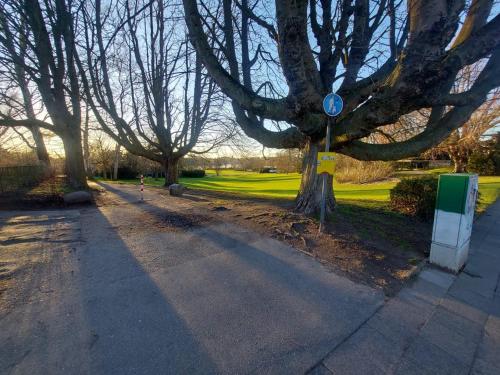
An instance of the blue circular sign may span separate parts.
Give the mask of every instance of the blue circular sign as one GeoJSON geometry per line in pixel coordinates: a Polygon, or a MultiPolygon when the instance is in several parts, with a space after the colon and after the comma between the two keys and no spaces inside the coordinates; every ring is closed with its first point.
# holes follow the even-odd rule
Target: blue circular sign
{"type": "Polygon", "coordinates": [[[324,98],[323,103],[323,107],[326,114],[330,116],[336,116],[340,114],[343,108],[343,102],[342,98],[338,95],[334,93],[330,93],[324,98]]]}

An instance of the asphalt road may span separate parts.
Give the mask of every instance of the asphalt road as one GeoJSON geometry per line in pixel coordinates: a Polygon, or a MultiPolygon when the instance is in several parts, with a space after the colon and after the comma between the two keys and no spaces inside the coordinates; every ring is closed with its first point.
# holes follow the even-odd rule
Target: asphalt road
{"type": "Polygon", "coordinates": [[[230,223],[214,223],[191,216],[195,201],[161,195],[147,190],[144,203],[139,201],[137,188],[132,186],[105,185],[113,199],[112,205],[74,210],[0,213],[0,258],[14,264],[21,253],[24,258],[24,280],[19,287],[4,294],[10,303],[0,313],[0,374],[302,374],[310,369],[347,338],[383,304],[383,293],[358,284],[329,271],[316,261],[284,244],[230,223]]]}

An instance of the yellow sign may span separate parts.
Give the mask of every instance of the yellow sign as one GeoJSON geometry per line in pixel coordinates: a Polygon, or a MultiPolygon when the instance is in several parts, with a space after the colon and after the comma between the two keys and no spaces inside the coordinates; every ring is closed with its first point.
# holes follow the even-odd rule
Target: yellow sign
{"type": "Polygon", "coordinates": [[[336,158],[334,153],[332,152],[318,152],[317,163],[317,174],[327,173],[333,176],[333,174],[335,166],[336,158]]]}

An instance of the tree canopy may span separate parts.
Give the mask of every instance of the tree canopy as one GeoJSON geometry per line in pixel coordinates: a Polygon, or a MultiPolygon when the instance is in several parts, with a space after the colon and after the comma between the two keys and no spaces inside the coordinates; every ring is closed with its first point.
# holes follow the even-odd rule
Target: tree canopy
{"type": "MultiPolygon", "coordinates": [[[[322,109],[322,98],[334,89],[343,98],[345,106],[332,131],[333,150],[359,159],[372,160],[391,160],[418,154],[442,141],[454,130],[461,126],[485,100],[489,92],[500,84],[500,15],[492,15],[493,1],[480,0],[466,1],[438,1],[410,0],[406,2],[390,0],[371,1],[367,0],[343,1],[321,0],[275,0],[273,4],[262,1],[234,0],[209,1],[183,0],[186,21],[192,41],[207,69],[224,93],[231,98],[235,117],[246,134],[267,146],[284,148],[305,145],[311,154],[317,152],[319,143],[325,136],[327,118],[322,109]],[[430,109],[431,113],[422,131],[406,139],[381,144],[370,142],[369,136],[384,126],[395,123],[399,118],[422,108],[430,109]],[[456,77],[463,68],[483,58],[490,58],[470,89],[459,93],[450,92],[456,77]],[[213,39],[223,53],[219,58],[211,47],[213,39]],[[277,123],[274,129],[268,124],[277,123]]],[[[309,159],[310,173],[304,173],[302,195],[306,195],[305,211],[316,210],[315,196],[319,187],[315,177],[315,156],[309,159]]]]}
{"type": "MultiPolygon", "coordinates": [[[[267,147],[304,149],[303,179],[296,208],[310,213],[317,209],[319,186],[316,171],[316,155],[325,138],[328,119],[322,108],[323,97],[334,90],[342,96],[345,105],[330,134],[333,151],[364,160],[392,160],[415,155],[440,143],[465,123],[500,83],[500,17],[493,0],[441,0],[437,1],[359,0],[183,0],[182,4],[169,0],[43,1],[4,1],[0,10],[0,58],[2,78],[8,83],[0,88],[3,106],[11,108],[14,96],[4,95],[10,87],[20,86],[19,99],[15,111],[1,112],[0,125],[50,129],[62,138],[66,150],[67,168],[75,186],[85,186],[81,142],[82,102],[92,108],[95,120],[115,141],[131,152],[161,163],[175,175],[178,159],[192,151],[209,149],[231,134],[233,121],[224,115],[228,106],[235,120],[244,132],[267,147]],[[459,90],[454,89],[457,78],[466,69],[481,60],[485,62],[471,84],[459,90]],[[425,122],[404,132],[394,123],[409,122],[414,114],[426,112],[425,122]],[[32,100],[41,103],[42,109],[34,114],[32,100]]],[[[333,191],[327,207],[334,208],[333,191]]]]}

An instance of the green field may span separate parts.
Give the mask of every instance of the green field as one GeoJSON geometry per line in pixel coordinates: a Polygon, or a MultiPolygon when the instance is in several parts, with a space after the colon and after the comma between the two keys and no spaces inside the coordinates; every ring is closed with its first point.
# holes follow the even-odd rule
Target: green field
{"type": "MultiPolygon", "coordinates": [[[[180,178],[180,182],[189,188],[236,193],[249,196],[291,199],[295,198],[299,187],[301,175],[296,173],[284,174],[263,174],[251,172],[224,170],[219,177],[212,171],[208,171],[204,178],[180,178]]],[[[365,184],[344,184],[334,183],[335,194],[337,199],[342,200],[357,201],[388,202],[390,190],[394,187],[398,180],[393,179],[385,182],[365,184]]],[[[496,200],[500,193],[500,176],[481,176],[479,180],[479,188],[481,199],[478,209],[480,211],[496,200]]],[[[163,186],[163,178],[156,179],[147,177],[145,181],[145,185],[163,186]]],[[[117,183],[137,183],[137,180],[122,180],[117,183]]]]}

